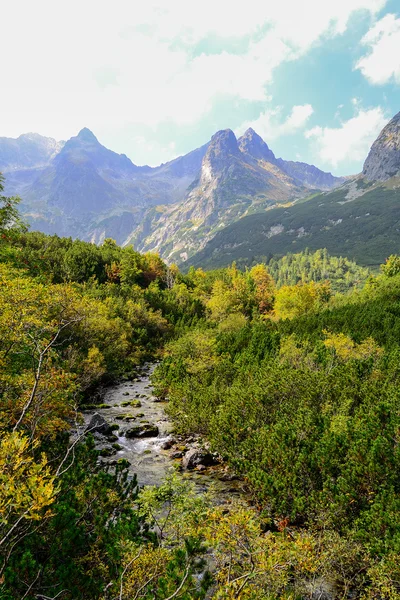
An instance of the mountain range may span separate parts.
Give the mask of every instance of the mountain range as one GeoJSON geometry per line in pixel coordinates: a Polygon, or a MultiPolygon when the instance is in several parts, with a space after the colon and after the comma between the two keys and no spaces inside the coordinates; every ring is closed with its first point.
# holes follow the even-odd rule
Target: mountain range
{"type": "Polygon", "coordinates": [[[133,243],[137,249],[158,251],[166,260],[183,262],[205,247],[218,231],[246,215],[284,205],[305,197],[319,190],[329,190],[343,183],[344,179],[335,177],[308,164],[277,159],[266,143],[250,128],[238,139],[230,129],[217,132],[207,144],[187,154],[157,167],[137,166],[126,155],[113,152],[101,144],[89,129],[85,128],[76,136],[65,142],[34,134],[23,134],[18,139],[0,138],[0,170],[6,177],[6,194],[22,196],[21,211],[33,229],[100,243],[107,237],[112,237],[121,245],[133,243]]]}
{"type": "Polygon", "coordinates": [[[133,244],[139,251],[156,251],[168,261],[208,267],[224,266],[236,260],[246,263],[307,248],[314,249],[326,247],[331,254],[341,254],[367,265],[379,265],[390,253],[398,252],[400,225],[398,206],[400,195],[400,112],[382,130],[372,146],[361,173],[353,177],[335,177],[312,165],[277,158],[265,142],[253,129],[249,129],[239,138],[229,129],[216,132],[207,144],[158,167],[136,166],[126,155],[113,152],[102,145],[87,127],[66,142],[33,134],[25,134],[16,139],[0,138],[0,171],[6,176],[6,193],[22,196],[21,211],[33,229],[100,243],[109,236],[122,245],[133,244]]]}

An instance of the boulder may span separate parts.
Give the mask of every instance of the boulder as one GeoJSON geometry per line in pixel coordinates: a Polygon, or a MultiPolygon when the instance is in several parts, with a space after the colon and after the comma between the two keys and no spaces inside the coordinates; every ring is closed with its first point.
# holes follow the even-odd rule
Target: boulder
{"type": "Polygon", "coordinates": [[[179,451],[175,451],[170,455],[171,459],[181,459],[183,456],[183,452],[179,451]]]}
{"type": "Polygon", "coordinates": [[[159,429],[156,425],[148,424],[143,424],[135,426],[129,429],[124,433],[127,438],[134,438],[153,437],[157,437],[159,433],[159,429]]]}
{"type": "Polygon", "coordinates": [[[94,413],[85,431],[88,432],[94,433],[96,432],[102,435],[108,436],[113,434],[113,429],[111,425],[98,413],[94,413]]]}
{"type": "Polygon", "coordinates": [[[184,468],[190,470],[194,469],[200,465],[209,466],[215,465],[219,462],[214,455],[206,451],[197,449],[192,449],[187,452],[184,457],[182,464],[184,468]]]}

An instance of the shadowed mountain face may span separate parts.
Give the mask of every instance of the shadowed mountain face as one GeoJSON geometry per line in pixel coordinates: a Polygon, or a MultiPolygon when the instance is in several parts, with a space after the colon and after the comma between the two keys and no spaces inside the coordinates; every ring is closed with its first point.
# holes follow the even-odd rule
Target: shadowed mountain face
{"type": "MultiPolygon", "coordinates": [[[[361,175],[347,180],[337,189],[316,195],[306,201],[299,201],[284,208],[276,208],[264,213],[245,217],[217,233],[188,263],[196,266],[211,267],[226,266],[234,260],[249,264],[256,260],[262,260],[271,255],[284,255],[290,252],[298,252],[307,248],[314,250],[325,247],[332,254],[345,256],[365,265],[380,265],[390,254],[400,252],[400,112],[386,126],[375,141],[367,158],[361,175]]],[[[318,181],[322,189],[324,181],[329,183],[328,174],[316,173],[315,168],[305,165],[301,170],[302,177],[311,175],[313,181],[318,181]]],[[[280,159],[276,162],[297,178],[300,163],[286,163],[280,159]]]]}
{"type": "Polygon", "coordinates": [[[106,237],[114,237],[119,244],[133,243],[140,250],[157,250],[168,259],[184,260],[201,248],[222,227],[235,221],[244,215],[265,210],[307,195],[310,189],[324,189],[340,184],[342,180],[308,165],[300,163],[290,163],[276,158],[265,142],[251,128],[237,140],[231,129],[217,132],[209,143],[183,156],[154,168],[135,165],[127,156],[118,154],[104,147],[89,129],[85,128],[65,143],[30,133],[15,140],[0,137],[0,170],[6,175],[6,193],[19,193],[23,200],[21,209],[34,229],[100,242],[106,237]]]}

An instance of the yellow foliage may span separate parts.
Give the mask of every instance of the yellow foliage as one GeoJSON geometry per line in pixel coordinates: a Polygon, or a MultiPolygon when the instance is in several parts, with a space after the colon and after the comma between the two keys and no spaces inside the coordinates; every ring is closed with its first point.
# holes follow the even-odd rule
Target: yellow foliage
{"type": "Polygon", "coordinates": [[[89,385],[94,381],[98,380],[103,376],[106,371],[106,367],[104,357],[97,346],[91,346],[88,351],[87,357],[82,363],[82,374],[80,378],[80,382],[83,389],[89,385]]]}
{"type": "Polygon", "coordinates": [[[365,360],[372,358],[374,361],[380,358],[383,354],[383,350],[375,341],[372,337],[363,340],[360,344],[356,344],[350,337],[342,333],[337,334],[324,330],[323,332],[325,336],[324,344],[340,362],[347,362],[350,360],[365,360]]]}
{"type": "Polygon", "coordinates": [[[172,557],[171,551],[165,548],[148,545],[137,546],[126,541],[123,545],[124,555],[123,574],[121,578],[122,595],[118,596],[123,600],[129,600],[148,597],[149,586],[157,582],[161,576],[165,576],[167,564],[172,557]]]}
{"type": "Polygon", "coordinates": [[[218,327],[218,331],[222,333],[232,333],[236,332],[245,327],[248,321],[246,317],[242,314],[238,313],[234,313],[227,316],[224,320],[219,323],[218,327]]]}
{"type": "Polygon", "coordinates": [[[32,453],[37,446],[37,442],[31,445],[27,437],[18,432],[4,434],[0,443],[0,530],[3,537],[18,518],[37,520],[42,518],[45,510],[53,503],[57,490],[45,455],[43,453],[39,462],[35,462],[32,453]]]}
{"type": "Polygon", "coordinates": [[[166,353],[172,355],[177,359],[181,359],[184,363],[188,372],[194,374],[199,374],[216,366],[221,359],[217,353],[217,342],[211,331],[205,331],[194,330],[189,332],[177,340],[170,342],[166,348],[166,353]]]}
{"type": "Polygon", "coordinates": [[[241,504],[233,504],[227,507],[221,506],[211,509],[204,527],[204,535],[207,542],[212,548],[216,564],[216,575],[219,589],[213,597],[214,600],[227,600],[233,598],[239,598],[248,600],[274,597],[279,593],[279,597],[289,597],[294,590],[290,589],[294,573],[299,580],[304,577],[309,577],[315,572],[316,564],[315,540],[309,535],[300,533],[288,536],[285,531],[277,534],[263,533],[261,529],[261,522],[255,511],[241,504]],[[289,589],[287,596],[284,589],[289,589]]]}
{"type": "Polygon", "coordinates": [[[292,319],[300,316],[318,308],[330,299],[331,294],[329,282],[319,283],[312,282],[308,283],[300,283],[294,286],[283,286],[276,292],[274,309],[275,315],[278,319],[292,319]]]}
{"type": "Polygon", "coordinates": [[[281,362],[288,364],[292,367],[297,368],[304,366],[310,368],[316,368],[316,366],[312,356],[312,347],[304,341],[299,341],[293,333],[292,335],[282,338],[280,342],[280,348],[279,357],[281,362]]]}

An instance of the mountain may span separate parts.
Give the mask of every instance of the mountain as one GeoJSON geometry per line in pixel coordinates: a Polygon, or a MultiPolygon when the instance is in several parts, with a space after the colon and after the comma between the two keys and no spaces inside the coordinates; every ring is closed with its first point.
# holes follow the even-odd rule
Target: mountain
{"type": "Polygon", "coordinates": [[[234,260],[250,264],[254,259],[300,251],[307,247],[312,250],[326,248],[332,254],[346,256],[364,265],[380,265],[390,254],[399,252],[400,239],[400,114],[399,112],[382,131],[372,146],[360,175],[348,180],[335,190],[318,194],[283,208],[276,208],[260,214],[247,216],[220,231],[189,261],[188,265],[211,267],[226,266],[234,260]]]}
{"type": "Polygon", "coordinates": [[[166,259],[183,261],[204,246],[220,228],[233,222],[245,215],[293,202],[315,190],[339,185],[343,181],[308,165],[279,160],[264,141],[250,128],[238,140],[230,129],[217,132],[209,143],[185,155],[154,168],[134,164],[126,155],[113,152],[101,144],[89,129],[85,128],[65,143],[33,134],[28,134],[15,140],[0,138],[0,169],[6,176],[6,193],[20,194],[23,199],[21,210],[33,228],[49,233],[77,237],[99,243],[106,237],[113,237],[120,244],[133,243],[139,250],[158,250],[166,259]]]}
{"type": "Polygon", "coordinates": [[[133,177],[139,169],[124,155],[119,155],[107,149],[99,143],[96,137],[87,129],[83,129],[77,136],[70,139],[63,147],[51,163],[38,177],[24,196],[24,202],[34,202],[39,197],[41,202],[45,201],[49,209],[54,207],[61,211],[67,216],[74,216],[79,218],[93,212],[102,212],[106,209],[112,208],[116,201],[122,202],[124,198],[121,192],[122,182],[133,177]]]}
{"type": "Polygon", "coordinates": [[[6,175],[6,193],[19,194],[23,199],[21,209],[33,228],[49,233],[55,233],[99,242],[107,236],[114,236],[119,243],[123,243],[128,235],[142,222],[146,211],[151,206],[179,201],[183,198],[187,188],[198,173],[206,147],[200,148],[183,157],[178,158],[156,168],[136,166],[126,155],[113,152],[101,144],[89,129],[85,128],[65,143],[32,134],[11,141],[6,138],[0,139],[0,170],[6,175]]]}
{"type": "Polygon", "coordinates": [[[286,161],[280,158],[277,161],[277,165],[285,172],[295,180],[299,181],[304,186],[310,189],[330,190],[345,182],[347,178],[341,177],[336,177],[329,173],[322,171],[313,165],[310,165],[306,163],[294,161],[286,161]]]}
{"type": "Polygon", "coordinates": [[[3,137],[0,137],[0,165],[2,171],[8,171],[42,167],[47,165],[50,160],[60,151],[65,142],[58,142],[52,138],[42,136],[35,133],[28,133],[20,136],[16,139],[3,137]]]}
{"type": "Polygon", "coordinates": [[[22,195],[27,186],[31,185],[39,174],[61,150],[65,142],[57,142],[54,138],[45,137],[35,133],[23,134],[16,139],[3,137],[0,138],[0,172],[6,176],[6,190],[9,195],[22,195]]]}
{"type": "Polygon", "coordinates": [[[238,140],[238,146],[241,152],[250,156],[251,156],[257,160],[262,160],[273,164],[277,163],[274,153],[269,148],[262,138],[250,127],[238,140]]]}
{"type": "MultiPolygon", "coordinates": [[[[168,260],[180,262],[184,261],[209,241],[221,228],[239,219],[247,214],[263,211],[277,205],[285,204],[310,193],[309,186],[303,185],[299,178],[295,179],[283,170],[267,145],[252,129],[248,129],[243,136],[237,139],[232,131],[228,129],[217,132],[212,138],[202,161],[200,172],[190,188],[184,200],[178,205],[173,205],[163,212],[149,214],[143,226],[133,233],[131,240],[140,250],[156,250],[168,260]]],[[[343,181],[339,178],[333,178],[332,186],[343,181]]]]}

